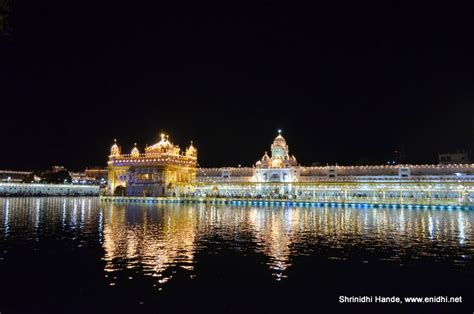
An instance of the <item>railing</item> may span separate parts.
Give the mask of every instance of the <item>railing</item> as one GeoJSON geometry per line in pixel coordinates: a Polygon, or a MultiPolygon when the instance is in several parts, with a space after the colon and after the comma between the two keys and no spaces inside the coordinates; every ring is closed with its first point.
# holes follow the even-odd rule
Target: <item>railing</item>
{"type": "Polygon", "coordinates": [[[109,163],[116,164],[125,164],[148,163],[154,163],[175,164],[179,164],[183,165],[196,166],[197,163],[195,158],[191,158],[186,156],[164,156],[158,155],[155,157],[152,155],[146,155],[139,157],[132,157],[129,155],[120,155],[109,160],[109,163]]]}
{"type": "Polygon", "coordinates": [[[27,196],[70,196],[83,195],[98,196],[100,192],[100,185],[89,185],[57,184],[47,184],[25,183],[0,183],[0,196],[18,196],[22,197],[27,196]]]}
{"type": "Polygon", "coordinates": [[[251,181],[252,177],[253,176],[248,176],[246,177],[230,177],[226,178],[222,177],[197,177],[197,182],[212,182],[217,182],[221,183],[230,182],[238,182],[247,184],[250,183],[255,183],[251,181]]]}
{"type": "Polygon", "coordinates": [[[334,204],[349,205],[353,204],[370,205],[399,206],[403,207],[407,206],[422,207],[437,207],[442,206],[463,208],[470,209],[474,208],[474,202],[471,200],[449,199],[403,199],[399,198],[395,199],[365,198],[310,198],[306,199],[300,198],[293,199],[271,198],[227,197],[215,197],[213,196],[203,197],[134,197],[101,196],[101,200],[107,201],[130,202],[169,202],[186,203],[190,202],[205,203],[219,203],[226,204],[235,203],[267,205],[273,205],[282,204],[287,205],[334,204]]]}
{"type": "Polygon", "coordinates": [[[99,187],[99,185],[74,184],[54,184],[32,183],[12,183],[0,182],[0,187],[19,187],[24,188],[31,187],[40,188],[38,187],[51,188],[84,188],[82,189],[90,188],[94,188],[94,189],[99,187]]]}
{"type": "Polygon", "coordinates": [[[109,157],[117,159],[134,158],[163,158],[161,157],[168,158],[168,157],[175,158],[183,158],[196,159],[196,156],[191,156],[183,154],[165,153],[141,153],[137,155],[127,154],[113,155],[109,157]]]}
{"type": "Polygon", "coordinates": [[[401,168],[422,169],[426,168],[429,169],[470,169],[474,168],[474,163],[468,164],[410,164],[388,165],[376,165],[354,166],[328,165],[326,166],[301,166],[301,169],[321,170],[325,170],[329,168],[334,168],[344,170],[348,169],[353,170],[351,169],[361,170],[374,169],[378,170],[383,169],[397,169],[401,168]]]}
{"type": "Polygon", "coordinates": [[[458,181],[467,182],[474,182],[474,175],[465,175],[461,176],[451,175],[425,175],[421,176],[413,175],[409,177],[400,177],[396,175],[390,176],[338,176],[333,178],[324,176],[300,176],[299,182],[399,182],[403,183],[408,182],[441,182],[445,181],[452,182],[458,181]]]}
{"type": "Polygon", "coordinates": [[[0,174],[7,175],[7,174],[12,175],[30,175],[34,172],[26,171],[21,171],[5,170],[0,170],[0,174]]]}
{"type": "Polygon", "coordinates": [[[284,184],[313,183],[326,183],[324,182],[332,183],[345,182],[349,183],[351,182],[358,183],[356,182],[371,183],[371,182],[378,183],[423,183],[432,182],[441,183],[446,182],[450,183],[463,182],[474,182],[474,176],[415,176],[408,177],[390,176],[340,176],[333,178],[325,176],[300,176],[298,181],[294,182],[256,182],[252,181],[253,176],[232,176],[227,178],[220,176],[201,176],[197,175],[197,183],[207,183],[212,182],[221,183],[232,182],[246,184],[277,184],[279,183],[284,184]]]}

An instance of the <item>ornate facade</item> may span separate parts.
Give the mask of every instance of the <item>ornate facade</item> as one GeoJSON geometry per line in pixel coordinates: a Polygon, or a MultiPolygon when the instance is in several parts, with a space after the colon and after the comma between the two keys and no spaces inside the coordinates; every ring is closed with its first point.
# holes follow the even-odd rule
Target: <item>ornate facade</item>
{"type": "Polygon", "coordinates": [[[420,203],[429,202],[436,199],[439,204],[446,199],[446,203],[472,203],[474,195],[474,164],[405,165],[351,166],[329,166],[307,167],[299,165],[295,157],[290,155],[288,145],[282,135],[278,134],[271,145],[271,155],[266,154],[251,167],[217,168],[199,168],[197,176],[197,187],[196,192],[201,196],[206,195],[230,197],[271,198],[284,198],[306,200],[329,201],[357,201],[361,199],[392,202],[416,201],[420,203]]]}
{"type": "Polygon", "coordinates": [[[178,146],[171,143],[167,135],[162,134],[159,142],[144,149],[144,153],[140,152],[136,144],[132,149],[130,154],[122,154],[121,149],[116,143],[111,147],[108,163],[108,181],[107,194],[121,196],[174,196],[193,192],[196,184],[197,149],[191,144],[183,153],[178,146]]]}
{"type": "Polygon", "coordinates": [[[183,152],[175,145],[170,142],[168,136],[163,135],[158,143],[148,147],[141,153],[135,144],[130,154],[123,154],[116,142],[111,148],[108,164],[108,181],[107,194],[119,196],[185,196],[204,197],[208,196],[238,198],[293,199],[302,201],[404,203],[409,204],[474,204],[474,164],[402,165],[350,166],[329,165],[325,166],[309,167],[299,165],[295,156],[291,155],[286,141],[282,135],[278,134],[270,147],[270,154],[265,152],[262,158],[250,167],[197,168],[197,151],[192,144],[183,152]]]}
{"type": "Polygon", "coordinates": [[[264,155],[260,160],[256,162],[254,171],[252,181],[257,182],[291,182],[298,181],[299,173],[299,168],[295,157],[289,155],[289,149],[285,139],[279,134],[274,140],[271,146],[271,158],[266,151],[264,155]]]}

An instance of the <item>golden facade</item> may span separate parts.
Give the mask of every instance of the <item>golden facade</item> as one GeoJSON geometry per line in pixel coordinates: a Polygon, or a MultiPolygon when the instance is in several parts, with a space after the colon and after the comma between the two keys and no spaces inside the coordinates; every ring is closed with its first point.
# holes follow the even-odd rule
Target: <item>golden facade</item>
{"type": "Polygon", "coordinates": [[[130,154],[122,154],[120,148],[116,143],[111,147],[108,165],[108,181],[107,194],[121,196],[178,196],[193,193],[196,181],[197,149],[191,144],[183,153],[178,146],[171,143],[167,135],[162,134],[159,142],[151,146],[145,148],[144,153],[140,153],[139,148],[135,145],[130,154]]]}
{"type": "Polygon", "coordinates": [[[288,144],[282,135],[278,134],[271,145],[270,155],[266,153],[251,167],[217,168],[197,168],[197,151],[192,144],[183,152],[163,134],[160,142],[146,148],[142,154],[136,145],[129,155],[122,154],[119,146],[115,143],[111,148],[108,165],[108,185],[107,194],[117,196],[152,197],[169,196],[184,197],[188,196],[200,198],[209,197],[268,199],[288,199],[305,202],[390,203],[429,205],[474,205],[474,164],[405,165],[345,166],[334,165],[305,167],[298,163],[295,156],[290,155],[288,144]]]}

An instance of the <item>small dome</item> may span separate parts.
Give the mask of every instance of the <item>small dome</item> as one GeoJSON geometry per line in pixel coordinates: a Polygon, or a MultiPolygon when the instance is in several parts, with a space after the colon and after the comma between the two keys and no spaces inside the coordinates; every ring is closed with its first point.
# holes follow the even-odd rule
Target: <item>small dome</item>
{"type": "Polygon", "coordinates": [[[185,155],[191,157],[196,157],[197,155],[197,150],[193,145],[193,141],[191,141],[190,145],[186,150],[186,151],[185,155]]]}
{"type": "Polygon", "coordinates": [[[174,145],[169,141],[169,137],[165,134],[161,134],[161,138],[160,142],[146,148],[146,153],[160,153],[175,154],[179,155],[180,151],[179,147],[174,145]]]}
{"type": "Polygon", "coordinates": [[[270,158],[267,153],[266,151],[264,155],[262,158],[263,161],[266,161],[270,159],[270,158]]]}
{"type": "Polygon", "coordinates": [[[162,134],[161,135],[161,141],[156,144],[152,146],[156,146],[158,148],[172,148],[173,146],[173,145],[169,140],[169,136],[162,134]]]}
{"type": "Polygon", "coordinates": [[[120,149],[118,145],[117,146],[117,141],[118,140],[114,139],[114,143],[111,147],[110,152],[110,156],[119,156],[120,154],[120,149]]]}
{"type": "Polygon", "coordinates": [[[131,157],[139,157],[140,154],[138,148],[137,149],[137,145],[135,142],[135,145],[131,152],[131,157]]]}
{"type": "Polygon", "coordinates": [[[284,146],[286,145],[286,141],[280,133],[274,140],[273,143],[273,145],[280,146],[284,146]]]}

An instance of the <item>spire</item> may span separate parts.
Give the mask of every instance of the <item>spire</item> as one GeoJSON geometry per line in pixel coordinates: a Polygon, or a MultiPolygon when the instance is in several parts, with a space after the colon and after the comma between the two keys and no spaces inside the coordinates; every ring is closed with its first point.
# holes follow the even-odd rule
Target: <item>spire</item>
{"type": "Polygon", "coordinates": [[[190,145],[186,150],[185,155],[188,156],[193,157],[197,157],[197,151],[195,147],[193,146],[193,142],[191,139],[190,144],[190,145]]]}
{"type": "Polygon", "coordinates": [[[139,157],[140,154],[138,149],[137,147],[137,143],[134,143],[134,147],[131,152],[131,157],[139,157]]]}
{"type": "Polygon", "coordinates": [[[120,155],[120,149],[117,144],[117,139],[114,139],[114,143],[111,148],[110,151],[110,156],[116,156],[120,155]]]}

